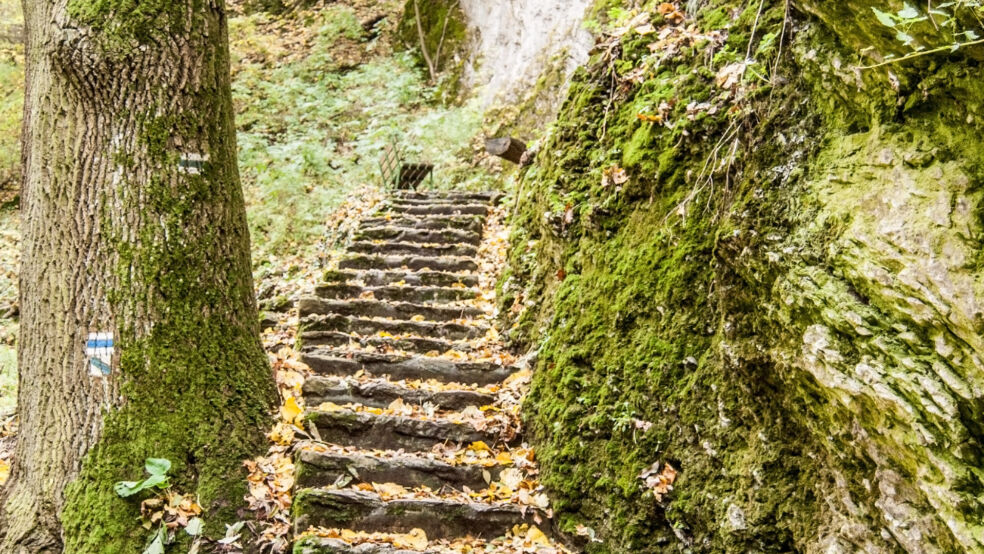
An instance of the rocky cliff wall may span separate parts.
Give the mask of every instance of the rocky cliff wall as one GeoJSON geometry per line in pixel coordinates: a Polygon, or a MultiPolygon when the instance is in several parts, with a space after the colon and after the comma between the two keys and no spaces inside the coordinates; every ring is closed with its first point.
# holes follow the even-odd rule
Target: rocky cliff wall
{"type": "Polygon", "coordinates": [[[490,2],[482,0],[462,0],[461,5],[475,41],[464,77],[465,84],[476,91],[486,106],[517,102],[533,89],[543,75],[559,67],[567,77],[579,66],[587,61],[588,53],[594,42],[593,35],[582,27],[586,10],[591,0],[511,0],[499,2],[490,2]]]}
{"type": "Polygon", "coordinates": [[[606,33],[573,84],[549,139],[519,185],[511,268],[501,287],[502,310],[513,320],[512,339],[539,351],[528,422],[564,525],[582,536],[591,552],[742,551],[788,552],[951,552],[984,550],[982,459],[984,413],[982,227],[982,77],[978,2],[959,2],[932,9],[885,0],[837,2],[700,0],[679,4],[605,1],[591,7],[606,33]]]}

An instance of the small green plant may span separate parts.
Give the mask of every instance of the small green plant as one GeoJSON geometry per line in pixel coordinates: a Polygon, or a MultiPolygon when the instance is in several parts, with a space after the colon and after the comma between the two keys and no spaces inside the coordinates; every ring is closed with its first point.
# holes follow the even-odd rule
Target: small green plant
{"type": "Polygon", "coordinates": [[[145,490],[156,488],[161,489],[166,489],[170,487],[169,479],[167,473],[171,467],[171,461],[164,459],[148,458],[145,463],[145,471],[150,475],[146,479],[139,481],[125,481],[117,482],[114,487],[115,492],[121,497],[126,498],[145,490]]]}
{"type": "Polygon", "coordinates": [[[984,43],[980,33],[984,32],[984,23],[979,16],[984,7],[979,0],[959,0],[935,4],[929,3],[925,12],[906,2],[903,8],[894,13],[886,12],[872,6],[875,17],[880,24],[895,31],[895,38],[912,51],[901,58],[889,53],[881,63],[858,68],[869,69],[913,59],[921,56],[948,51],[953,52],[963,48],[984,43]],[[938,36],[943,36],[945,44],[937,47],[930,47],[920,41],[914,34],[914,28],[923,23],[930,23],[938,36]],[[961,21],[971,19],[979,25],[975,28],[960,27],[961,21]]]}
{"type": "Polygon", "coordinates": [[[115,491],[121,498],[129,498],[147,490],[156,493],[141,503],[141,515],[145,527],[152,531],[142,554],[164,554],[166,546],[175,542],[177,529],[183,528],[185,533],[193,539],[189,554],[195,554],[199,551],[204,523],[199,516],[202,511],[197,501],[188,495],[182,495],[172,491],[168,473],[171,468],[171,461],[160,458],[147,458],[144,468],[149,477],[139,481],[119,481],[114,486],[115,491]]]}

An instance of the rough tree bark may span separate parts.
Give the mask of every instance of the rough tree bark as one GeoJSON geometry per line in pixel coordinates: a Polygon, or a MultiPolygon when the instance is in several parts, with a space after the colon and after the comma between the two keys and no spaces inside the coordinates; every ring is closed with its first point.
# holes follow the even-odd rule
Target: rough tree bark
{"type": "Polygon", "coordinates": [[[141,551],[147,532],[139,526],[137,502],[119,499],[112,490],[114,481],[139,478],[145,457],[164,457],[174,462],[175,486],[184,493],[197,493],[205,510],[209,532],[221,535],[222,522],[235,518],[245,490],[241,462],[264,448],[263,428],[269,424],[276,389],[260,342],[250,269],[249,240],[238,173],[230,87],[226,12],[223,0],[57,0],[48,2],[26,0],[25,9],[28,40],[25,124],[19,411],[21,423],[15,466],[0,510],[0,552],[132,553],[141,551]],[[87,336],[100,332],[114,333],[116,345],[108,375],[94,371],[85,350],[87,336]]]}

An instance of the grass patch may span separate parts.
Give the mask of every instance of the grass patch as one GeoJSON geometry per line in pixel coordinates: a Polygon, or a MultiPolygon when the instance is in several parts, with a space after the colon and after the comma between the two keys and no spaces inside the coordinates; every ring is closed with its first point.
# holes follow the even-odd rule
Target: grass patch
{"type": "MultiPolygon", "coordinates": [[[[262,13],[232,19],[234,70],[233,88],[239,132],[241,174],[246,195],[256,264],[273,263],[284,255],[311,257],[315,252],[329,213],[343,202],[354,190],[379,180],[378,158],[389,141],[400,143],[411,157],[437,164],[438,187],[488,188],[492,178],[471,166],[472,141],[483,125],[481,112],[472,106],[444,107],[434,101],[435,90],[427,86],[422,70],[410,54],[394,53],[389,46],[390,29],[372,33],[362,28],[356,8],[338,4],[316,12],[302,12],[281,20],[262,13]]],[[[399,3],[394,3],[392,13],[399,13],[399,3]]]]}

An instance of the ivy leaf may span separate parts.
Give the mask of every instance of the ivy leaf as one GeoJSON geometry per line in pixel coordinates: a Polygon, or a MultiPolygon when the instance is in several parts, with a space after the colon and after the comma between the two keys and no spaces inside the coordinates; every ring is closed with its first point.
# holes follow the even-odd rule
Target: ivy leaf
{"type": "Polygon", "coordinates": [[[906,20],[919,18],[920,12],[914,7],[907,3],[906,3],[904,8],[897,13],[898,17],[906,20]]]}
{"type": "Polygon", "coordinates": [[[161,526],[153,537],[151,541],[145,549],[143,554],[165,554],[165,544],[166,534],[165,527],[161,526]]]}
{"type": "Polygon", "coordinates": [[[167,475],[152,475],[143,481],[143,488],[150,488],[155,487],[163,489],[169,487],[170,485],[167,475]]]}
{"type": "Polygon", "coordinates": [[[185,532],[189,535],[194,537],[200,535],[203,529],[203,523],[202,519],[198,517],[194,517],[188,521],[188,523],[185,527],[185,532]]]}
{"type": "Polygon", "coordinates": [[[896,38],[904,44],[907,45],[911,45],[915,41],[914,37],[903,31],[897,31],[896,38]]]}
{"type": "Polygon", "coordinates": [[[148,458],[145,463],[145,468],[148,474],[153,476],[160,475],[165,475],[171,468],[171,462],[166,459],[148,458]]]}
{"type": "Polygon", "coordinates": [[[132,496],[142,491],[156,487],[163,489],[170,486],[169,480],[167,476],[162,474],[153,474],[146,479],[139,481],[123,481],[115,483],[114,490],[120,497],[125,498],[132,496]]]}
{"type": "Polygon", "coordinates": [[[874,7],[872,7],[876,17],[880,23],[888,27],[893,28],[895,27],[895,21],[892,15],[882,11],[874,7]]]}
{"type": "Polygon", "coordinates": [[[143,481],[132,481],[128,482],[122,481],[116,483],[114,486],[114,491],[121,497],[125,498],[144,490],[143,481]]]}

